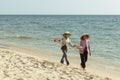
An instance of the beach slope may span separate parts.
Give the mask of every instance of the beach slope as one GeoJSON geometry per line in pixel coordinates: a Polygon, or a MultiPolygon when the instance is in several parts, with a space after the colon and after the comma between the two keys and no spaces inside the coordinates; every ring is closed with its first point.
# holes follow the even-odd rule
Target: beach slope
{"type": "Polygon", "coordinates": [[[54,62],[52,62],[46,59],[44,59],[34,56],[19,52],[12,50],[10,50],[6,48],[0,48],[0,80],[111,80],[110,78],[106,77],[104,78],[97,75],[94,75],[89,73],[85,71],[80,68],[75,67],[71,66],[62,65],[62,64],[54,62]]]}

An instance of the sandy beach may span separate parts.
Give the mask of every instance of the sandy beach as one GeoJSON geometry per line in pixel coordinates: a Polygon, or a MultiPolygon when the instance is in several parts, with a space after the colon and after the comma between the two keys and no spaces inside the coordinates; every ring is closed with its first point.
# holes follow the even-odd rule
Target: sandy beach
{"type": "Polygon", "coordinates": [[[31,54],[33,53],[34,54],[36,50],[31,51],[31,49],[23,48],[25,49],[19,48],[17,47],[9,44],[10,46],[8,47],[3,47],[5,46],[0,47],[0,75],[0,80],[115,80],[105,76],[107,77],[102,77],[104,76],[94,74],[94,72],[89,73],[91,72],[81,69],[81,68],[74,65],[66,66],[65,64],[61,64],[56,61],[51,57],[51,59],[46,56],[50,56],[51,55],[44,56],[48,53],[44,53],[44,51],[41,51],[39,56],[35,56],[31,54]],[[10,47],[11,45],[13,47],[10,47]],[[40,56],[41,54],[41,58],[40,56]]]}

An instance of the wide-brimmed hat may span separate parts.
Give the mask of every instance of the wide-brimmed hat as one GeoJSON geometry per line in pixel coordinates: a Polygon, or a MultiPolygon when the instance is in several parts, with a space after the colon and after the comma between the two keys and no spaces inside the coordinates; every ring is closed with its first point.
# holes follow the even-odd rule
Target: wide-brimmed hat
{"type": "Polygon", "coordinates": [[[88,39],[90,37],[89,34],[83,34],[81,37],[82,41],[83,39],[83,38],[85,35],[88,39]]]}
{"type": "Polygon", "coordinates": [[[67,31],[62,35],[67,35],[71,36],[71,33],[67,31]]]}

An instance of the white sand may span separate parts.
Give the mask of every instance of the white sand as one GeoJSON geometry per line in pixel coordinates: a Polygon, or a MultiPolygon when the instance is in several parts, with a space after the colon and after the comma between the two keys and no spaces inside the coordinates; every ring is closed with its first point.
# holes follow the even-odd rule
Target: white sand
{"type": "Polygon", "coordinates": [[[0,80],[112,80],[106,76],[104,78],[89,72],[82,70],[82,69],[72,65],[69,66],[63,65],[54,61],[55,58],[52,60],[49,59],[52,58],[51,56],[43,51],[39,52],[41,54],[37,54],[40,56],[38,57],[32,55],[38,52],[36,50],[28,49],[27,47],[26,49],[20,48],[9,44],[9,45],[13,47],[0,47],[0,80]],[[51,57],[49,58],[47,57],[51,57]],[[29,54],[31,55],[28,55],[29,54]]]}
{"type": "MultiPolygon", "coordinates": [[[[8,46],[0,46],[0,80],[112,80],[120,80],[119,73],[120,75],[120,69],[118,68],[116,68],[112,70],[111,67],[107,68],[103,65],[107,65],[110,66],[112,65],[108,63],[108,64],[95,60],[91,58],[90,57],[87,63],[87,66],[86,71],[83,71],[80,67],[79,63],[80,63],[79,53],[78,52],[78,56],[70,56],[68,53],[68,57],[70,61],[70,66],[62,65],[59,62],[60,59],[62,55],[60,54],[53,53],[41,50],[39,50],[31,48],[22,47],[18,46],[8,43],[1,41],[0,41],[2,44],[6,44],[8,46]]],[[[120,65],[114,65],[118,67],[120,66],[120,65]]]]}

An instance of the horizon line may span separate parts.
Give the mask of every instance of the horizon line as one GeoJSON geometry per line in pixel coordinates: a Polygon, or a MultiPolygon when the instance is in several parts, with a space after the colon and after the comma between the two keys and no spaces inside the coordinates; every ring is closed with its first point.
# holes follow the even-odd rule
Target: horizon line
{"type": "Polygon", "coordinates": [[[17,13],[16,14],[14,13],[8,13],[8,14],[6,13],[2,14],[0,13],[0,15],[120,15],[120,14],[56,14],[58,13],[54,14],[55,13],[51,14],[53,13],[49,14],[36,14],[24,13],[19,13],[21,14],[17,13]]]}

